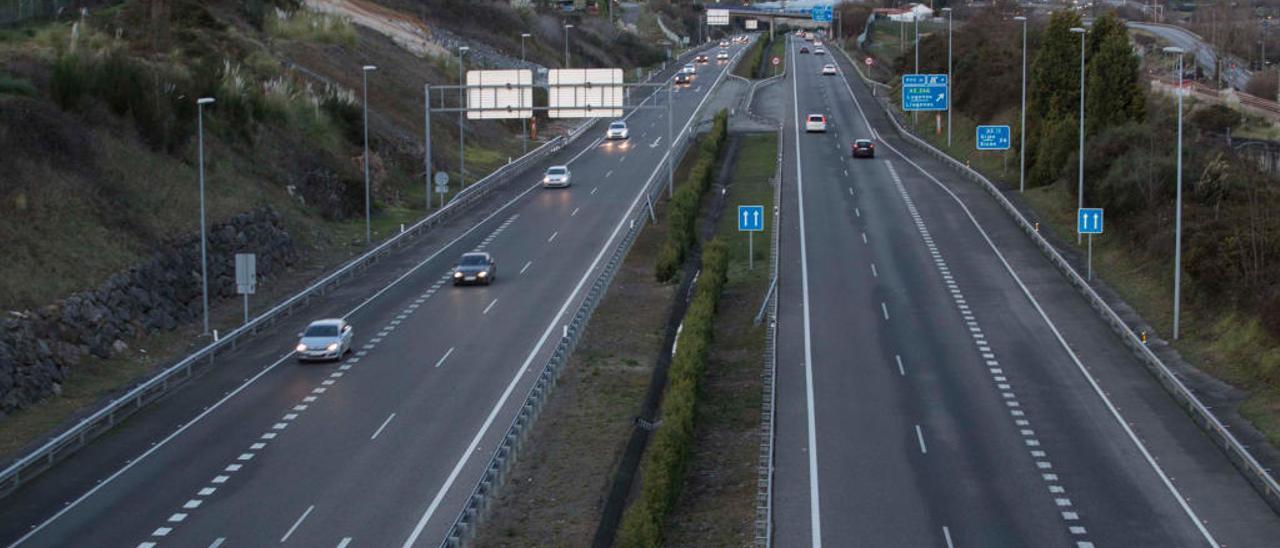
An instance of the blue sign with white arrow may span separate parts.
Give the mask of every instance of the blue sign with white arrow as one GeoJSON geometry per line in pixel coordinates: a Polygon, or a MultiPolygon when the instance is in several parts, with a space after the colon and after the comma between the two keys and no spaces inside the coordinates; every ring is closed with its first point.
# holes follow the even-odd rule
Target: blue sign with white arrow
{"type": "Polygon", "coordinates": [[[947,74],[910,74],[902,76],[902,103],[904,111],[946,111],[949,103],[949,83],[947,74]]]}
{"type": "Polygon", "coordinates": [[[738,230],[750,232],[760,231],[764,231],[764,207],[761,205],[751,205],[747,206],[738,206],[738,230]]]}
{"type": "Polygon", "coordinates": [[[1078,211],[1078,234],[1102,234],[1103,230],[1104,210],[1101,208],[1080,208],[1078,211]]]}
{"type": "Polygon", "coordinates": [[[1011,136],[1010,126],[1004,125],[999,126],[977,126],[976,141],[976,146],[977,150],[1007,150],[1010,148],[1011,136]]]}
{"type": "Polygon", "coordinates": [[[811,17],[814,22],[831,22],[833,18],[833,10],[832,6],[828,5],[826,6],[815,6],[811,8],[811,17]]]}

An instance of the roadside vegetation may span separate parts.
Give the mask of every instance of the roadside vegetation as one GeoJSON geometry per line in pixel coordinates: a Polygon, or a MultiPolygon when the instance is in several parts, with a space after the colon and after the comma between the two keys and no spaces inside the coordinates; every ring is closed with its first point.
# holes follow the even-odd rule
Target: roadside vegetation
{"type": "MultiPolygon", "coordinates": [[[[1280,255],[1280,178],[1259,168],[1227,146],[1226,133],[1260,127],[1227,107],[1191,102],[1184,106],[1183,314],[1180,340],[1172,344],[1189,362],[1245,391],[1248,397],[1239,410],[1275,444],[1280,442],[1280,270],[1273,264],[1280,255]]],[[[1146,91],[1143,70],[1170,71],[1169,59],[1149,54],[1144,68],[1120,20],[1106,14],[1094,21],[1086,40],[1085,205],[1107,209],[1108,235],[1095,239],[1095,270],[1165,338],[1171,338],[1176,114],[1175,98],[1146,91]]],[[[1061,241],[1074,241],[1079,85],[1079,38],[1067,29],[1081,24],[1077,14],[1057,11],[1046,23],[1029,27],[1026,200],[1061,241]]],[[[1017,188],[1021,24],[992,17],[978,16],[957,26],[954,37],[953,145],[948,151],[1009,188],[1017,188]],[[1006,122],[1014,129],[1013,148],[1007,154],[975,152],[973,140],[974,125],[1006,122]]],[[[946,71],[946,33],[921,37],[921,72],[946,71]]],[[[917,133],[946,149],[946,135],[933,132],[934,116],[921,116],[917,133]]],[[[901,73],[915,63],[909,48],[902,57],[884,59],[901,73]]],[[[874,43],[870,52],[882,56],[894,49],[874,43]]]]}
{"type": "Polygon", "coordinates": [[[753,323],[770,285],[770,242],[774,228],[769,215],[764,231],[754,234],[754,246],[748,244],[747,237],[737,230],[735,214],[739,205],[763,205],[766,212],[773,211],[774,190],[770,180],[776,172],[777,136],[771,133],[742,136],[724,208],[716,228],[716,236],[724,245],[728,256],[726,277],[714,325],[704,378],[698,397],[693,443],[679,497],[669,520],[664,546],[745,546],[753,543],[762,391],[761,377],[767,322],[753,323]],[[749,263],[748,254],[753,247],[754,255],[749,263]]]}
{"type": "Polygon", "coordinates": [[[766,36],[759,37],[743,55],[739,62],[735,67],[733,73],[742,78],[751,79],[756,78],[765,59],[765,52],[769,41],[766,36]]]}
{"type": "Polygon", "coordinates": [[[716,167],[727,132],[728,113],[722,110],[715,116],[712,131],[697,144],[697,158],[684,183],[679,186],[670,202],[667,213],[669,230],[663,245],[659,252],[654,269],[656,279],[661,282],[669,282],[673,280],[690,251],[697,243],[697,222],[702,198],[710,187],[716,172],[716,167]]]}

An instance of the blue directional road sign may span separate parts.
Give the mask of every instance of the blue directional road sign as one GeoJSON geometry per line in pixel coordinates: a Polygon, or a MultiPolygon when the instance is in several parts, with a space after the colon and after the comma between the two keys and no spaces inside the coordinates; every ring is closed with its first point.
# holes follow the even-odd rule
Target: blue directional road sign
{"type": "Polygon", "coordinates": [[[738,206],[738,230],[750,232],[760,231],[764,231],[764,207],[761,205],[751,205],[747,206],[738,206]]]}
{"type": "Polygon", "coordinates": [[[904,111],[946,111],[949,103],[949,83],[947,74],[910,74],[902,76],[902,103],[904,111]]]}
{"type": "Polygon", "coordinates": [[[831,22],[833,18],[833,10],[832,6],[829,5],[825,6],[815,6],[811,8],[811,16],[813,21],[818,22],[831,22]]]}
{"type": "Polygon", "coordinates": [[[1080,208],[1078,211],[1078,234],[1102,234],[1103,230],[1104,210],[1101,208],[1080,208]]]}
{"type": "Polygon", "coordinates": [[[976,136],[976,146],[977,150],[1009,150],[1011,138],[1010,126],[1004,125],[999,126],[978,126],[976,136]]]}

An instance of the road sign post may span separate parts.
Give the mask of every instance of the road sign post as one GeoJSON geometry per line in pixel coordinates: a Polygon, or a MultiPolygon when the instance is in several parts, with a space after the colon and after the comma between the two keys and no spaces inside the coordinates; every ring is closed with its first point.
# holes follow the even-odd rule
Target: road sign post
{"type": "Polygon", "coordinates": [[[774,56],[772,59],[773,71],[773,75],[776,76],[778,67],[781,61],[780,57],[774,56]]]}
{"type": "Polygon", "coordinates": [[[1080,208],[1078,211],[1078,224],[1077,228],[1078,234],[1089,236],[1088,241],[1087,276],[1088,280],[1092,281],[1092,236],[1095,234],[1103,234],[1104,209],[1100,208],[1080,208]]]}
{"type": "Polygon", "coordinates": [[[235,257],[235,270],[237,285],[237,293],[242,294],[244,303],[244,323],[248,324],[249,299],[249,295],[254,294],[256,290],[256,255],[251,253],[238,253],[235,257]]]}
{"type": "Polygon", "coordinates": [[[748,205],[746,206],[738,206],[738,230],[741,232],[747,232],[749,239],[749,249],[748,253],[749,265],[749,270],[753,270],[753,261],[754,257],[753,244],[753,232],[764,231],[764,209],[763,205],[748,205]]]}
{"type": "Polygon", "coordinates": [[[949,91],[949,81],[946,74],[909,74],[902,76],[902,106],[904,110],[909,112],[922,111],[943,111],[947,110],[949,91]]]}

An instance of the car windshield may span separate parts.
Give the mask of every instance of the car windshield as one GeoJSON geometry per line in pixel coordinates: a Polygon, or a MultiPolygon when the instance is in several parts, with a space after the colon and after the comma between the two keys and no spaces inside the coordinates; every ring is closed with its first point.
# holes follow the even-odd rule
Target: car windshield
{"type": "Polygon", "coordinates": [[[610,125],[611,130],[612,129],[624,129],[626,128],[626,124],[622,122],[615,122],[610,125]]]}
{"type": "Polygon", "coordinates": [[[338,326],[334,324],[323,324],[319,325],[310,325],[304,334],[304,337],[333,337],[338,335],[338,326]]]}
{"type": "Polygon", "coordinates": [[[560,167],[555,167],[548,169],[547,173],[550,175],[562,175],[567,173],[567,169],[560,167]]]}
{"type": "Polygon", "coordinates": [[[463,266],[476,266],[485,265],[487,262],[486,258],[482,255],[464,255],[459,263],[463,266]]]}
{"type": "Polygon", "coordinates": [[[810,116],[809,117],[809,121],[819,122],[823,120],[822,116],[818,115],[812,115],[810,116]]]}

